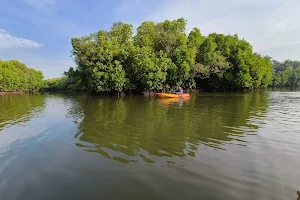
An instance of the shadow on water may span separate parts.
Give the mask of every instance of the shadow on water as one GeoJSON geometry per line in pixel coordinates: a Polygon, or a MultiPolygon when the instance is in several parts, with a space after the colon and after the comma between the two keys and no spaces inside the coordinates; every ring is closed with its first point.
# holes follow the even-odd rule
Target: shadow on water
{"type": "Polygon", "coordinates": [[[113,98],[115,97],[102,98],[91,96],[86,96],[74,97],[73,104],[69,110],[69,115],[77,119],[75,123],[78,123],[78,132],[75,136],[79,141],[75,144],[87,152],[95,152],[100,154],[105,158],[114,160],[123,163],[130,163],[139,162],[154,163],[160,159],[164,158],[166,162],[176,164],[170,158],[183,157],[195,157],[200,148],[208,148],[216,150],[226,150],[226,144],[230,144],[246,146],[247,142],[243,138],[250,134],[255,134],[257,129],[263,125],[263,121],[268,107],[268,93],[264,92],[251,93],[217,94],[210,93],[193,96],[187,101],[164,100],[153,98],[135,97],[113,98]]]}

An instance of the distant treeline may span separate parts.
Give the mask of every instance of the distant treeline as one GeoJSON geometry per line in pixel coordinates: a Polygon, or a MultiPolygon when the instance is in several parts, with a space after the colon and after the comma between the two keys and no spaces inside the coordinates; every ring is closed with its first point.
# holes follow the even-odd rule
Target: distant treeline
{"type": "Polygon", "coordinates": [[[203,36],[198,28],[195,28],[186,36],[186,20],[181,18],[177,20],[156,23],[149,21],[144,22],[137,28],[135,36],[132,25],[119,22],[114,24],[109,31],[102,30],[80,38],[72,38],[72,44],[73,48],[72,53],[77,66],[76,68],[70,68],[65,74],[67,84],[62,85],[67,88],[78,90],[87,90],[99,92],[126,91],[150,91],[163,89],[167,83],[174,86],[180,86],[186,89],[195,88],[197,82],[199,87],[208,87],[214,89],[231,89],[240,88],[249,89],[266,87],[272,83],[272,69],[270,57],[265,57],[253,52],[252,46],[246,41],[240,38],[236,35],[226,35],[213,33],[206,37],[203,36]]]}
{"type": "Polygon", "coordinates": [[[275,87],[299,87],[300,85],[300,63],[299,61],[295,61],[287,60],[283,62],[274,61],[272,62],[273,68],[273,81],[272,85],[275,87]]]}
{"type": "Polygon", "coordinates": [[[139,93],[164,89],[166,84],[173,86],[180,86],[185,89],[202,88],[214,90],[227,90],[238,89],[249,90],[271,86],[276,87],[295,87],[300,86],[300,62],[287,60],[283,62],[274,61],[268,56],[264,57],[254,52],[250,44],[236,35],[228,35],[213,33],[207,36],[203,36],[198,28],[194,28],[190,33],[186,35],[186,20],[182,18],[176,20],[156,23],[149,21],[143,22],[134,33],[133,25],[120,22],[114,23],[109,31],[102,30],[79,38],[72,38],[72,53],[76,66],[65,72],[63,78],[56,78],[43,81],[42,72],[27,68],[24,64],[17,61],[0,61],[0,90],[37,90],[43,88],[54,90],[73,90],[103,92],[124,92],[129,91],[139,93]]]}
{"type": "Polygon", "coordinates": [[[1,61],[0,59],[0,91],[36,91],[40,89],[44,84],[43,75],[41,71],[38,71],[34,69],[26,67],[26,65],[18,61],[14,60],[6,61],[1,61]]]}

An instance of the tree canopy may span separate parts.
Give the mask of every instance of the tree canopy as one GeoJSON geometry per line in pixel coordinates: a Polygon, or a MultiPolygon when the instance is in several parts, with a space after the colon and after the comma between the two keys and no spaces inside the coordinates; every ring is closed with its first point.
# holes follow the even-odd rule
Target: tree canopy
{"type": "Polygon", "coordinates": [[[0,59],[0,91],[7,91],[16,90],[29,91],[38,90],[42,87],[44,82],[43,79],[43,75],[41,71],[38,71],[34,69],[26,67],[26,65],[16,60],[2,61],[0,59]]]}
{"type": "Polygon", "coordinates": [[[250,89],[255,88],[266,87],[272,82],[272,69],[270,57],[265,57],[253,52],[252,46],[246,41],[240,38],[236,35],[228,35],[213,33],[206,37],[202,35],[200,29],[195,28],[188,34],[186,34],[186,20],[182,18],[172,21],[166,20],[162,22],[156,23],[149,21],[144,22],[137,28],[135,36],[132,25],[120,22],[114,23],[109,31],[103,30],[78,38],[72,38],[72,54],[77,66],[74,70],[72,67],[66,74],[72,84],[71,88],[103,92],[134,90],[141,91],[158,90],[163,89],[166,84],[170,84],[174,86],[180,86],[186,89],[196,88],[196,82],[200,79],[210,87],[218,89],[229,88],[245,88],[250,89]]]}
{"type": "Polygon", "coordinates": [[[276,87],[299,87],[300,85],[300,62],[298,61],[287,60],[283,62],[273,61],[272,60],[273,70],[273,77],[274,77],[272,85],[276,87]]]}

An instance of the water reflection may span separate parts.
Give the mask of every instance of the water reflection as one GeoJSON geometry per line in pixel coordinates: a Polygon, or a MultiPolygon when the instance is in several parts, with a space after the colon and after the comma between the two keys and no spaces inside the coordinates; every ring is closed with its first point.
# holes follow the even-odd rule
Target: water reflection
{"type": "Polygon", "coordinates": [[[190,97],[185,97],[187,98],[163,98],[158,100],[160,104],[170,106],[168,105],[176,104],[181,106],[182,105],[185,103],[189,103],[188,102],[190,99],[190,97]]]}
{"type": "Polygon", "coordinates": [[[8,127],[17,124],[21,125],[24,124],[29,121],[32,117],[36,116],[41,113],[45,106],[45,96],[37,94],[32,95],[28,95],[24,94],[22,95],[0,95],[0,131],[6,127],[8,127]]]}
{"type": "Polygon", "coordinates": [[[297,199],[299,187],[297,172],[300,167],[299,151],[300,93],[292,92],[204,94],[193,96],[186,102],[162,102],[157,98],[132,97],[117,98],[89,96],[85,94],[49,94],[42,96],[11,96],[1,97],[0,117],[3,125],[0,132],[0,199],[93,199],[102,197],[106,199],[174,199],[297,199]]]}
{"type": "Polygon", "coordinates": [[[74,116],[78,119],[78,132],[75,137],[78,139],[77,146],[88,152],[95,152],[100,154],[104,157],[110,159],[123,163],[141,162],[154,163],[160,158],[166,158],[165,162],[176,163],[171,158],[182,157],[194,157],[200,148],[212,148],[216,150],[226,150],[226,144],[243,145],[244,147],[247,143],[243,138],[249,134],[254,134],[259,127],[263,125],[263,121],[268,107],[268,93],[262,92],[257,93],[237,94],[209,94],[193,96],[187,101],[164,100],[152,98],[131,97],[119,98],[102,98],[90,96],[81,97],[74,105],[69,111],[69,115],[74,116]]]}

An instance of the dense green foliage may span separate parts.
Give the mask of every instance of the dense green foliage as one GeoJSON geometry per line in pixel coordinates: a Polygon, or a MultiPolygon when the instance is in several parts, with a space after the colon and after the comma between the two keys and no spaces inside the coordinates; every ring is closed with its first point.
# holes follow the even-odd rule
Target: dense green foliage
{"type": "Polygon", "coordinates": [[[57,90],[64,89],[62,88],[63,82],[63,78],[49,78],[51,79],[47,79],[45,80],[44,89],[50,89],[57,90]]]}
{"type": "Polygon", "coordinates": [[[200,77],[208,78],[208,84],[215,88],[253,88],[266,87],[271,83],[272,77],[272,69],[270,59],[269,57],[261,57],[259,54],[253,53],[252,46],[244,40],[240,40],[237,35],[231,36],[232,35],[215,34],[215,33],[208,36],[200,47],[197,59],[196,60],[199,65],[199,70],[198,70],[200,77]]]}
{"type": "Polygon", "coordinates": [[[0,91],[14,91],[18,90],[19,91],[34,91],[38,90],[42,87],[44,82],[43,80],[43,76],[42,72],[31,68],[27,68],[24,64],[18,61],[14,60],[6,61],[1,61],[0,59],[0,91]]]}
{"type": "Polygon", "coordinates": [[[278,87],[299,87],[300,85],[300,63],[299,61],[295,61],[287,60],[283,62],[274,61],[272,62],[273,68],[274,77],[273,82],[273,86],[278,87]]]}
{"type": "Polygon", "coordinates": [[[72,54],[77,65],[76,69],[71,68],[66,74],[68,80],[64,87],[72,89],[87,90],[103,92],[134,90],[139,91],[159,90],[164,88],[165,84],[170,84],[174,86],[181,86],[186,89],[195,88],[198,81],[209,87],[218,89],[233,88],[244,88],[248,89],[264,87],[268,86],[272,80],[272,71],[271,62],[269,57],[263,57],[253,52],[252,47],[249,43],[244,40],[239,39],[237,35],[226,35],[213,33],[206,37],[203,36],[198,28],[195,28],[186,36],[186,21],[181,18],[177,20],[157,23],[147,21],[142,23],[137,29],[135,35],[133,35],[133,26],[120,22],[113,24],[110,31],[101,30],[90,35],[78,38],[72,38],[72,43],[73,49],[72,54]]]}

